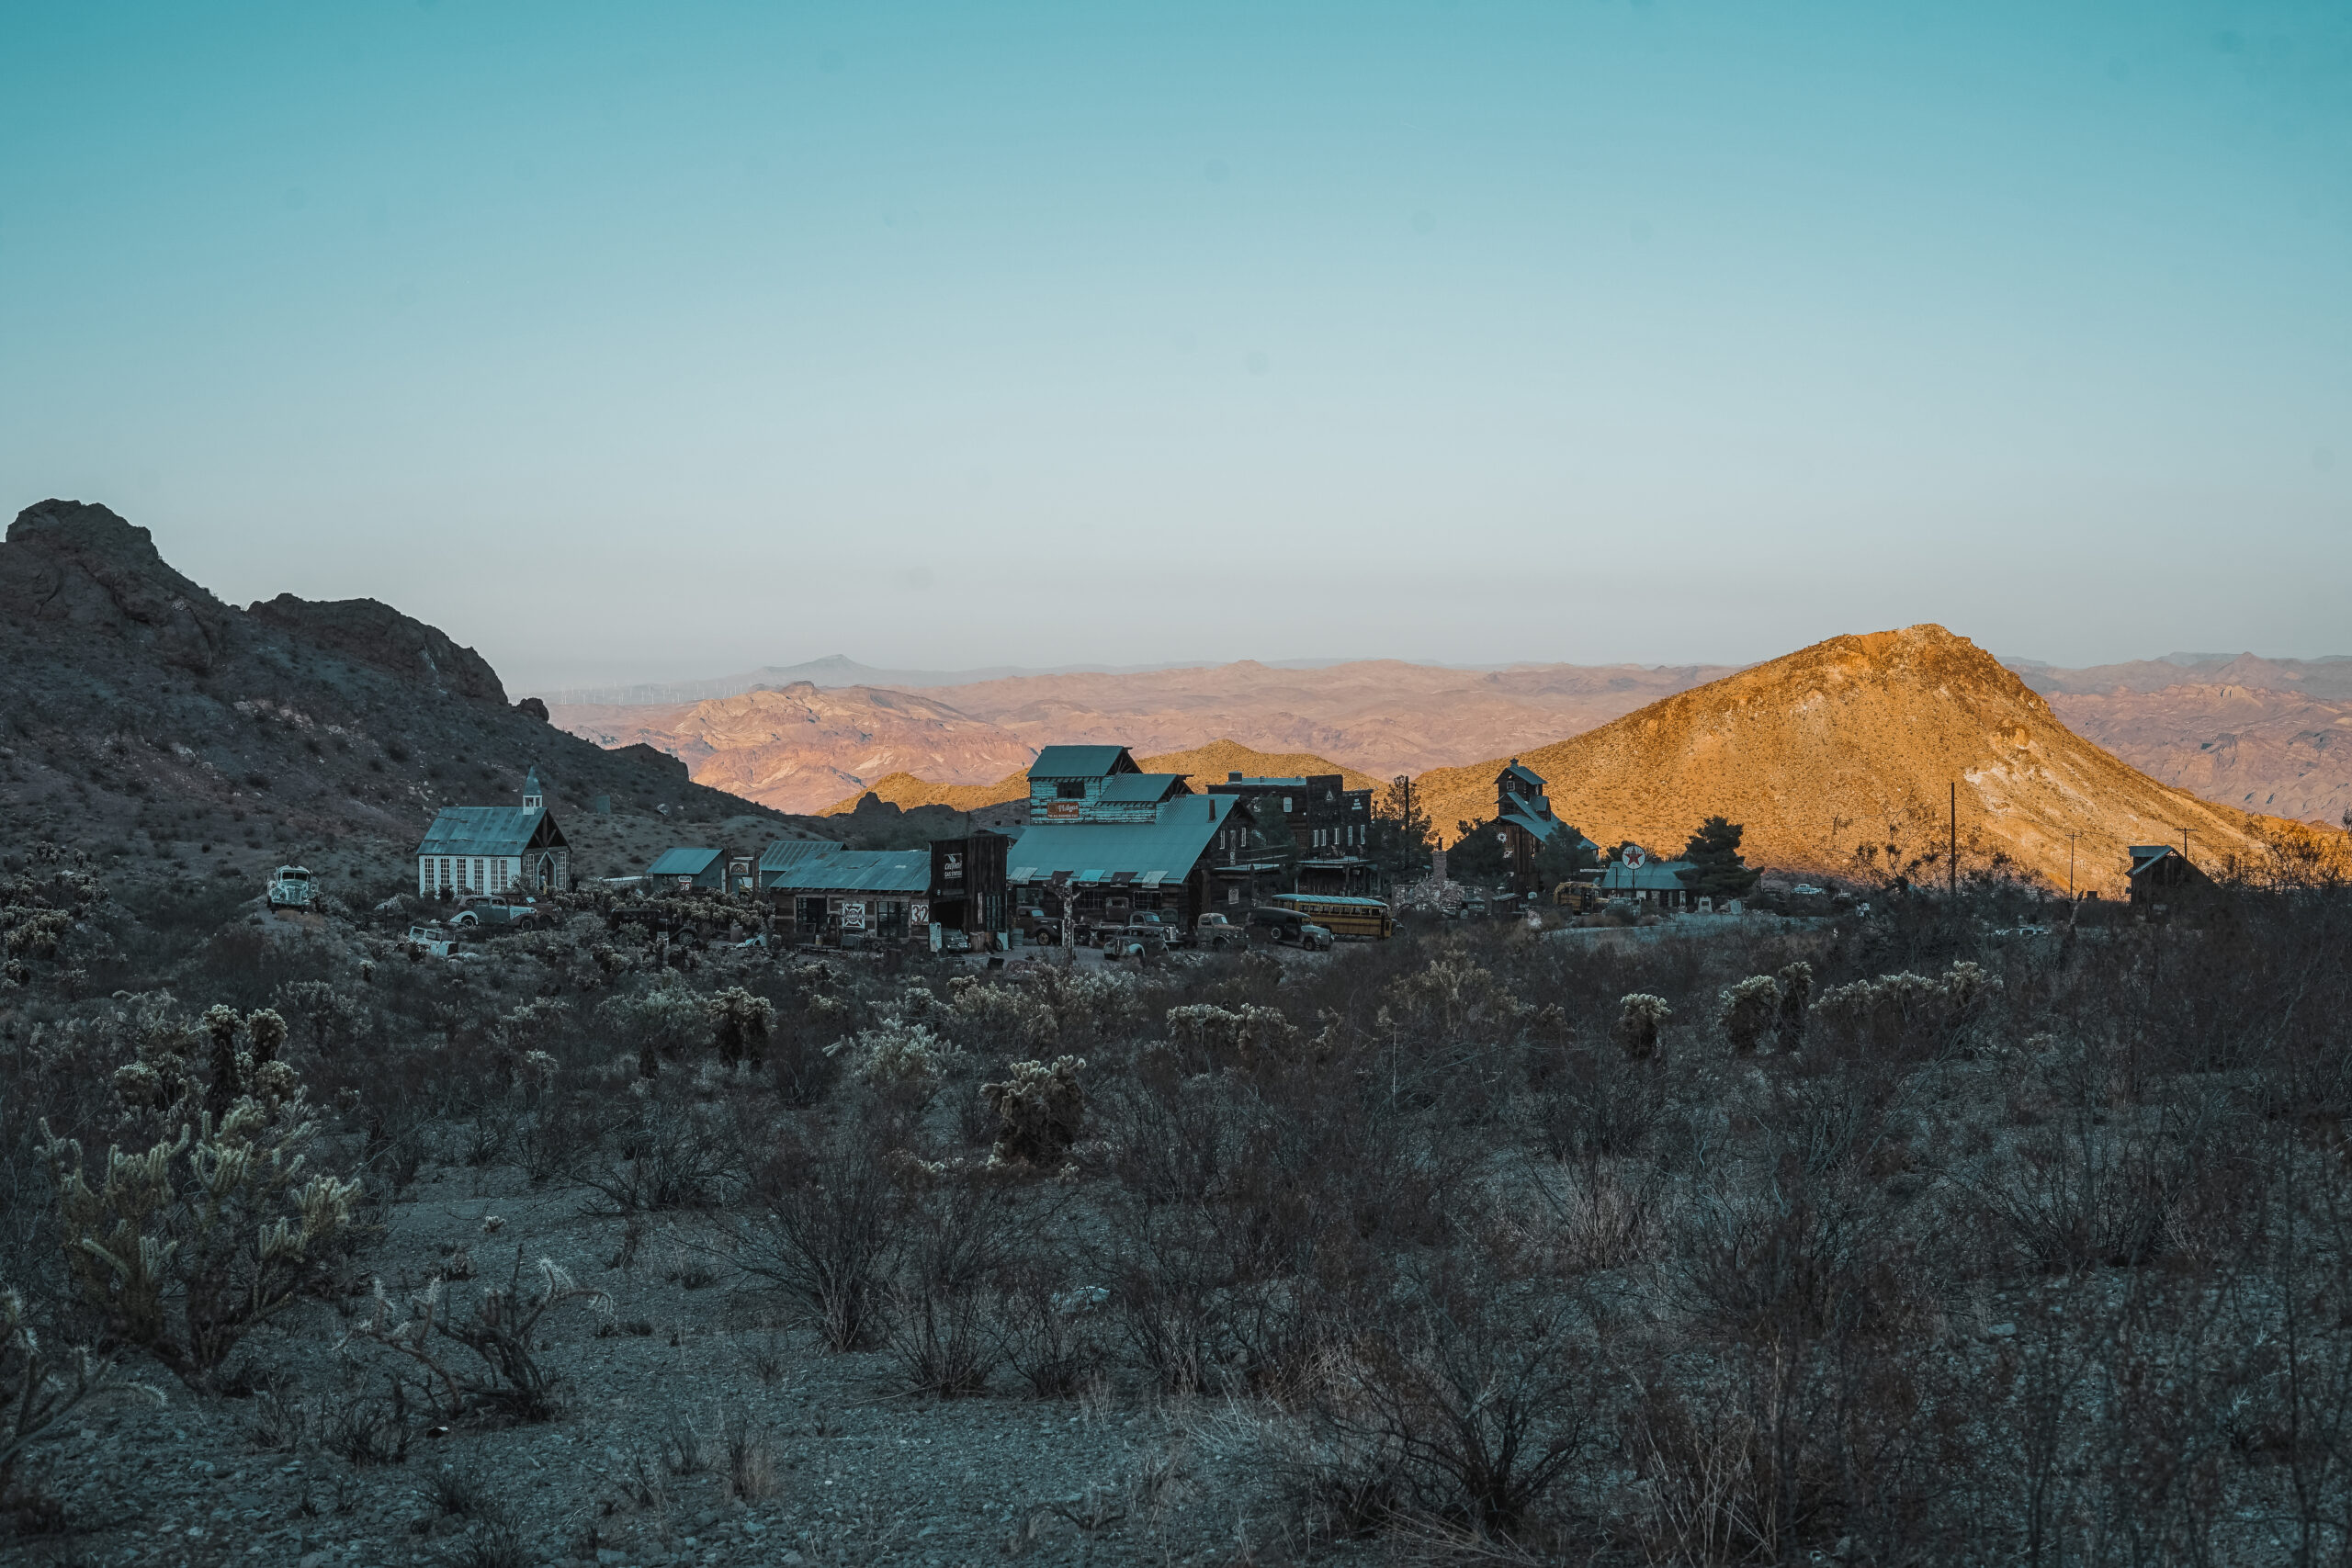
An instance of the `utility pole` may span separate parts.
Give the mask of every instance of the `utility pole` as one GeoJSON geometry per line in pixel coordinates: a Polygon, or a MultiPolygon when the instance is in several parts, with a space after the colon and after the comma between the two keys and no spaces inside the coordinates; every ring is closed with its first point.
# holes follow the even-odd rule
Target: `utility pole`
{"type": "Polygon", "coordinates": [[[1950,893],[1956,897],[1957,881],[1957,786],[1955,779],[1950,785],[1948,869],[1950,893]]]}
{"type": "Polygon", "coordinates": [[[2070,852],[2069,856],[2068,895],[2070,904],[2075,900],[2075,843],[2079,833],[2070,831],[2069,838],[2070,852]]]}

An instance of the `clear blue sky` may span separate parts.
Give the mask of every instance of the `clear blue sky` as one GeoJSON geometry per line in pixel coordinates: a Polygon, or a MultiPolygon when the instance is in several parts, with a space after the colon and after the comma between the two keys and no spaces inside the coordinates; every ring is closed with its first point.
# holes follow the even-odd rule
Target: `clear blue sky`
{"type": "Polygon", "coordinates": [[[2342,5],[1792,4],[899,5],[51,5],[12,0],[0,24],[0,501],[104,500],[224,597],[376,595],[481,647],[518,691],[575,680],[705,673],[832,652],[899,667],[1367,654],[1453,660],[1754,660],[1835,633],[1936,619],[2000,651],[2075,663],[2191,648],[2307,655],[2352,650],[2352,12],[2342,5]]]}

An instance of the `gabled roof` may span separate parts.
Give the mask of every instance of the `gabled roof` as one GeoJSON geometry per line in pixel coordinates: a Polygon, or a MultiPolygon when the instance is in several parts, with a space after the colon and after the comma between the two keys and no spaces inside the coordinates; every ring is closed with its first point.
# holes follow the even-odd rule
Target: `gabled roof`
{"type": "Polygon", "coordinates": [[[1679,860],[1666,863],[1649,862],[1638,868],[1629,868],[1619,862],[1603,867],[1599,888],[1610,892],[1681,889],[1685,886],[1678,873],[1691,869],[1691,863],[1679,860]]]}
{"type": "Polygon", "coordinates": [[[1188,775],[1174,773],[1136,773],[1118,774],[1106,782],[1098,798],[1106,804],[1158,804],[1170,798],[1192,794],[1185,782],[1188,775]]]}
{"type": "Polygon", "coordinates": [[[1545,789],[1545,781],[1514,759],[1498,777],[1498,784],[1506,779],[1515,779],[1526,784],[1538,794],[1545,789]]]}
{"type": "Polygon", "coordinates": [[[415,852],[418,856],[516,856],[534,849],[564,847],[568,844],[551,814],[543,808],[454,807],[442,808],[415,852]]]}
{"type": "Polygon", "coordinates": [[[1017,883],[1051,882],[1057,873],[1080,880],[1124,880],[1154,885],[1180,885],[1238,810],[1249,819],[1237,796],[1213,794],[1178,797],[1160,805],[1152,821],[1127,823],[1045,823],[1027,827],[1008,849],[1008,880],[1017,883]]]}
{"type": "Polygon", "coordinates": [[[783,865],[766,884],[770,891],[921,895],[929,890],[932,857],[928,847],[919,850],[867,851],[840,850],[833,853],[802,855],[783,865]]]}
{"type": "Polygon", "coordinates": [[[794,863],[811,856],[839,852],[842,847],[835,840],[780,839],[766,846],[757,862],[757,870],[763,874],[778,871],[794,863]]]}
{"type": "Polygon", "coordinates": [[[2170,844],[2128,846],[2132,863],[2128,874],[2136,876],[2143,874],[2165,858],[2180,856],[2178,847],[2170,844]]]}
{"type": "Polygon", "coordinates": [[[1041,749],[1028,770],[1031,779],[1091,778],[1141,772],[1125,747],[1111,745],[1051,745],[1041,749]]]}
{"type": "Polygon", "coordinates": [[[664,851],[650,867],[647,874],[656,876],[698,876],[708,871],[725,852],[716,848],[676,846],[664,851]]]}
{"type": "Polygon", "coordinates": [[[1515,807],[1500,814],[1498,820],[1502,823],[1519,827],[1541,842],[1548,840],[1549,837],[1564,826],[1555,818],[1539,817],[1523,808],[1515,807]]]}

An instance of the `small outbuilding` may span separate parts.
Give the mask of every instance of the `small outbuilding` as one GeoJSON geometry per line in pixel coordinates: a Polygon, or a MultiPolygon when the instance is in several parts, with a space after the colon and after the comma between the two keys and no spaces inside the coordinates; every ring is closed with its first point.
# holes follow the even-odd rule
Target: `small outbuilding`
{"type": "Polygon", "coordinates": [[[2208,885],[2210,880],[2188,859],[2179,845],[2129,845],[2131,863],[2127,875],[2131,903],[2140,905],[2176,902],[2208,885]]]}
{"type": "Polygon", "coordinates": [[[659,892],[684,891],[697,889],[722,890],[726,886],[727,852],[719,848],[680,846],[667,849],[648,868],[647,875],[652,890],[659,892]]]}

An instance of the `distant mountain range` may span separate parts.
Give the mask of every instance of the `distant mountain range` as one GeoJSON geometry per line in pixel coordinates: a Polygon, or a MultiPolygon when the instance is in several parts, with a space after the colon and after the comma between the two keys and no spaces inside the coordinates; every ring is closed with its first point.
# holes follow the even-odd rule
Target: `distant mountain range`
{"type": "MultiPolygon", "coordinates": [[[[1306,754],[1383,778],[1542,748],[1735,671],[1731,666],[1523,665],[1479,671],[1385,660],[1024,673],[882,671],[837,657],[762,674],[802,676],[775,689],[797,693],[794,721],[749,734],[740,709],[700,711],[688,696],[649,705],[554,703],[555,722],[606,744],[638,741],[686,761],[698,779],[790,811],[817,811],[900,773],[939,788],[995,785],[1045,743],[1114,742],[1164,755],[1225,739],[1268,754],[1306,754]]],[[[2158,659],[2075,670],[2018,659],[2007,663],[2069,727],[2157,779],[2243,809],[2335,824],[2352,807],[2352,656],[2302,660],[2178,652],[2158,659]]],[[[884,796],[922,797],[924,790],[893,781],[884,796]]]]}

